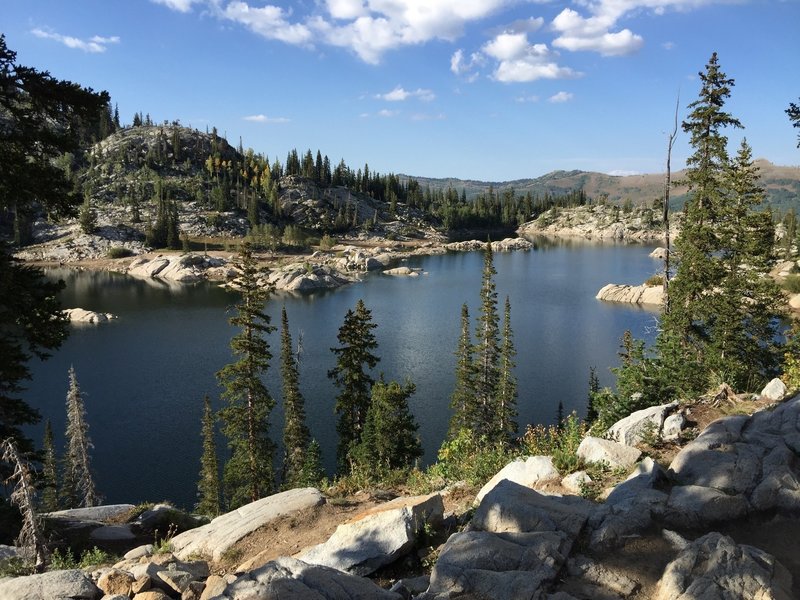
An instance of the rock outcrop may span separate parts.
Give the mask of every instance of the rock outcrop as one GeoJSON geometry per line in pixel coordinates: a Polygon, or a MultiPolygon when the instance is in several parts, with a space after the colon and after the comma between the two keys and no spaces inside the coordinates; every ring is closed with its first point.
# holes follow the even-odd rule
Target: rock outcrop
{"type": "Polygon", "coordinates": [[[663,304],[663,287],[659,285],[655,286],[649,286],[645,284],[636,286],[621,284],[607,284],[597,293],[596,298],[601,301],[627,303],[653,305],[659,305],[663,304]]]}
{"type": "Polygon", "coordinates": [[[20,577],[0,579],[0,598],[8,600],[96,600],[101,593],[90,578],[80,570],[68,570],[64,571],[54,571],[41,574],[20,577]]]}
{"type": "Polygon", "coordinates": [[[94,324],[107,322],[117,318],[117,316],[110,313],[105,313],[92,311],[80,308],[73,308],[69,309],[65,309],[62,311],[68,320],[72,323],[83,323],[94,324]]]}
{"type": "Polygon", "coordinates": [[[324,503],[325,499],[319,490],[312,488],[300,488],[290,490],[264,498],[218,517],[208,524],[177,535],[171,541],[173,552],[179,559],[186,559],[192,556],[205,556],[214,560],[220,560],[223,554],[237,542],[260,527],[280,517],[298,512],[324,503]]]}
{"type": "MultiPolygon", "coordinates": [[[[658,212],[646,207],[636,207],[627,212],[617,206],[607,205],[587,205],[564,208],[553,208],[541,214],[537,219],[528,222],[519,227],[518,234],[527,236],[544,235],[563,237],[575,237],[600,241],[635,242],[649,242],[663,240],[663,226],[658,212]]],[[[679,216],[673,214],[672,235],[677,235],[679,216]]]]}
{"type": "Polygon", "coordinates": [[[435,527],[442,521],[444,507],[439,493],[426,496],[398,498],[369,510],[340,525],[327,541],[301,554],[300,558],[305,562],[334,568],[345,572],[364,576],[372,573],[380,567],[391,563],[411,550],[418,536],[425,526],[435,527]]]}
{"type": "Polygon", "coordinates": [[[533,456],[526,459],[517,459],[508,464],[483,486],[476,496],[475,503],[479,504],[488,493],[504,479],[531,488],[541,481],[558,479],[560,474],[553,464],[552,456],[533,456]]]}
{"type": "Polygon", "coordinates": [[[184,283],[192,283],[200,281],[206,278],[209,270],[222,268],[228,263],[225,259],[197,254],[171,255],[158,254],[154,257],[144,256],[136,259],[127,267],[127,274],[132,276],[146,278],[153,278],[184,283]]]}
{"type": "MultiPolygon", "coordinates": [[[[635,446],[641,443],[647,435],[653,435],[656,439],[662,438],[665,422],[668,416],[679,407],[676,401],[668,404],[652,407],[636,411],[612,425],[608,430],[608,437],[613,440],[631,446],[635,446]]],[[[670,436],[674,435],[674,429],[675,425],[671,425],[667,435],[670,436]]]]}

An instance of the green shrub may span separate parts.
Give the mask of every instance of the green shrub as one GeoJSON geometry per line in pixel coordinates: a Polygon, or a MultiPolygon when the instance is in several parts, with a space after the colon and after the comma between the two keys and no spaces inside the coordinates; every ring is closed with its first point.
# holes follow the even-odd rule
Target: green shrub
{"type": "Polygon", "coordinates": [[[522,438],[522,447],[528,455],[545,455],[552,456],[554,466],[564,475],[581,469],[583,463],[577,456],[577,450],[586,433],[586,424],[580,420],[576,413],[572,412],[559,425],[545,426],[541,425],[529,426],[522,438]]]}
{"type": "Polygon", "coordinates": [[[654,274],[645,281],[645,285],[653,287],[654,286],[662,286],[664,281],[663,275],[658,274],[654,274]]]}
{"type": "Polygon", "coordinates": [[[490,443],[484,435],[477,438],[469,429],[462,429],[453,439],[445,442],[439,450],[437,463],[431,466],[428,474],[433,477],[439,477],[446,482],[464,481],[476,486],[482,486],[510,461],[517,457],[518,453],[501,443],[490,443]]]}
{"type": "Polygon", "coordinates": [[[789,292],[794,293],[800,293],[800,275],[795,275],[791,274],[786,277],[783,283],[783,288],[789,292]]]}
{"type": "Polygon", "coordinates": [[[29,575],[34,572],[34,568],[33,564],[18,557],[10,557],[0,561],[0,578],[7,577],[17,577],[29,575]]]}
{"type": "Polygon", "coordinates": [[[118,259],[132,256],[134,252],[130,249],[125,247],[119,246],[113,246],[108,249],[107,253],[107,257],[111,259],[118,259]]]}
{"type": "Polygon", "coordinates": [[[322,237],[319,243],[320,248],[324,250],[329,250],[333,248],[336,244],[336,239],[326,233],[322,237]]]}

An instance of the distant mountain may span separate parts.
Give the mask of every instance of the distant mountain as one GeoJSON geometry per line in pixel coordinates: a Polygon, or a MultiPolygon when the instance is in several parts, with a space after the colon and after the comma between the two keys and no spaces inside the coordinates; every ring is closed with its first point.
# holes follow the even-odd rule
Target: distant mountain
{"type": "MultiPolygon", "coordinates": [[[[401,180],[416,179],[424,190],[427,186],[434,190],[452,188],[460,192],[465,190],[468,200],[486,192],[491,186],[497,193],[513,188],[517,194],[532,193],[543,197],[546,193],[555,194],[582,188],[590,198],[597,199],[605,195],[610,203],[622,203],[628,198],[636,205],[649,203],[663,196],[664,174],[650,174],[619,176],[576,170],[567,171],[559,170],[531,179],[523,179],[501,182],[489,182],[451,178],[440,179],[400,175],[401,180]]],[[[764,159],[758,159],[756,163],[761,171],[761,184],[766,190],[768,203],[776,210],[784,211],[791,207],[800,210],[800,167],[778,166],[764,159]]],[[[671,205],[680,206],[685,202],[686,186],[674,186],[671,192],[671,205]]],[[[685,171],[677,171],[672,174],[672,182],[681,181],[685,171]]]]}

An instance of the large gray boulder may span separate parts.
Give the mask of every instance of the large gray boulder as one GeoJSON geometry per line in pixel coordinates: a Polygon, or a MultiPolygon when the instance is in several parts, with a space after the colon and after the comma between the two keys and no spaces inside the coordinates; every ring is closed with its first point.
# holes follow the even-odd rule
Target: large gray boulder
{"type": "Polygon", "coordinates": [[[749,505],[745,497],[740,494],[727,494],[715,488],[691,485],[673,487],[670,493],[667,508],[667,518],[673,527],[682,528],[702,528],[717,523],[743,517],[748,513],[749,505]]]}
{"type": "Polygon", "coordinates": [[[507,480],[503,480],[484,497],[472,520],[472,526],[477,529],[497,533],[513,532],[522,533],[538,531],[558,531],[566,533],[571,540],[577,537],[590,515],[594,507],[593,502],[574,496],[549,496],[507,480]]]}
{"type": "Polygon", "coordinates": [[[419,533],[427,522],[434,526],[442,522],[444,506],[441,497],[438,493],[426,496],[398,498],[370,509],[339,526],[327,541],[311,548],[299,556],[306,563],[325,566],[358,575],[368,575],[382,566],[389,564],[412,549],[419,533]]]}
{"type": "Polygon", "coordinates": [[[102,522],[112,519],[118,518],[131,512],[136,507],[131,504],[115,504],[111,505],[106,505],[57,511],[44,514],[45,518],[55,518],[69,520],[78,520],[102,522]]]}
{"type": "Polygon", "coordinates": [[[566,557],[564,551],[566,534],[561,532],[503,533],[498,534],[481,531],[471,531],[452,535],[446,543],[432,572],[429,590],[417,600],[436,600],[452,598],[468,598],[500,600],[515,600],[519,598],[538,598],[544,585],[554,580],[566,557]]]}
{"type": "Polygon", "coordinates": [[[715,532],[697,539],[680,552],[676,558],[668,564],[658,584],[655,600],[737,599],[780,600],[792,600],[792,577],[783,565],[768,553],[751,546],[736,544],[731,538],[715,532]]]}
{"type": "Polygon", "coordinates": [[[630,446],[609,440],[588,436],[583,439],[577,451],[578,457],[589,463],[605,463],[614,468],[630,469],[641,457],[641,451],[630,446]]]}
{"type": "Polygon", "coordinates": [[[634,412],[612,425],[608,430],[609,436],[613,440],[629,446],[634,446],[642,442],[648,431],[657,436],[661,434],[666,417],[678,407],[677,401],[666,404],[647,408],[634,412]]]}
{"type": "Polygon", "coordinates": [[[323,504],[326,500],[319,490],[312,488],[297,488],[264,498],[218,517],[206,525],[182,533],[171,539],[172,551],[179,559],[186,560],[193,554],[219,560],[228,549],[249,534],[275,519],[323,504]]]}
{"type": "Polygon", "coordinates": [[[760,396],[763,399],[775,402],[782,400],[786,394],[787,390],[787,387],[780,378],[773,378],[762,390],[760,396]]]}
{"type": "Polygon", "coordinates": [[[527,487],[532,487],[539,482],[559,478],[560,474],[553,464],[552,456],[531,456],[524,460],[520,458],[509,463],[490,479],[481,489],[476,496],[475,504],[479,504],[484,497],[501,481],[508,480],[527,487]]]}
{"type": "Polygon", "coordinates": [[[102,594],[86,574],[79,570],[66,570],[13,578],[0,579],[0,599],[5,600],[94,600],[102,594]]]}
{"type": "Polygon", "coordinates": [[[679,484],[716,489],[730,496],[742,496],[754,511],[781,510],[794,510],[800,502],[800,404],[800,395],[769,410],[763,410],[751,416],[735,416],[723,418],[711,424],[694,440],[685,446],[672,461],[670,468],[671,475],[679,484]]]}
{"type": "Polygon", "coordinates": [[[311,565],[297,559],[282,557],[265,565],[260,568],[242,575],[232,583],[228,584],[220,594],[214,596],[215,600],[402,600],[401,595],[380,588],[370,580],[344,573],[335,569],[317,565],[311,565]]]}
{"type": "Polygon", "coordinates": [[[662,305],[664,300],[663,287],[659,285],[655,286],[642,285],[636,286],[612,283],[607,285],[600,289],[595,298],[602,301],[613,302],[653,305],[662,305]]]}

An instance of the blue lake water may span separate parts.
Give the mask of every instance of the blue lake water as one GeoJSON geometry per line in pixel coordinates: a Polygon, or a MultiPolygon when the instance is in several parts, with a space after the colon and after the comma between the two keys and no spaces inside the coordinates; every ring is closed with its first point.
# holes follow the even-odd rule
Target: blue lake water
{"type": "MultiPolygon", "coordinates": [[[[203,396],[209,394],[215,407],[221,407],[215,373],[232,359],[228,344],[235,331],[227,322],[238,296],[211,284],[170,286],[111,273],[52,270],[49,275],[66,280],[62,305],[115,313],[120,319],[107,324],[78,327],[49,361],[33,363],[34,378],[23,397],[52,421],[59,447],[63,442],[68,367],[74,365],[85,398],[97,486],[108,502],[172,501],[187,508],[193,506],[201,449],[200,424],[203,396]]],[[[301,387],[306,399],[309,427],[322,446],[326,466],[331,469],[335,463],[335,388],[325,375],[335,362],[330,348],[337,345],[336,335],[347,310],[361,298],[372,312],[381,360],[373,375],[402,381],[409,377],[418,387],[409,404],[418,420],[427,463],[433,461],[447,428],[462,303],[468,303],[473,324],[477,315],[483,253],[473,252],[416,258],[405,263],[427,273],[417,279],[371,274],[364,281],[333,291],[308,295],[275,294],[266,307],[275,325],[279,325],[281,304],[285,304],[294,341],[302,333],[301,387]]],[[[518,402],[520,430],[528,423],[553,423],[559,400],[567,411],[585,412],[589,367],[595,366],[603,386],[614,382],[608,367],[616,365],[619,339],[626,328],[648,341],[654,336],[657,313],[630,306],[601,303],[593,297],[605,283],[640,283],[661,266],[647,255],[652,247],[565,243],[538,245],[535,251],[494,254],[499,313],[507,294],[511,299],[519,394],[518,402]]],[[[273,414],[274,440],[280,441],[283,416],[280,404],[279,330],[269,338],[274,358],[265,380],[279,403],[273,414]]],[[[40,441],[42,425],[30,433],[40,441]]]]}

